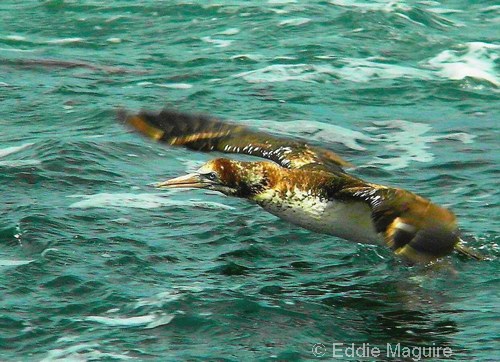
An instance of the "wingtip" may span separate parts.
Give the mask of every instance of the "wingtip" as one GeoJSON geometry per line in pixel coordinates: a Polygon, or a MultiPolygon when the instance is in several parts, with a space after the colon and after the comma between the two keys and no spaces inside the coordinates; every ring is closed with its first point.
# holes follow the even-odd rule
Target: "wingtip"
{"type": "Polygon", "coordinates": [[[147,118],[144,113],[133,114],[122,108],[121,108],[116,111],[116,117],[119,122],[148,137],[155,140],[160,140],[164,135],[164,131],[155,127],[148,122],[147,118]]]}
{"type": "Polygon", "coordinates": [[[119,108],[115,110],[116,118],[120,123],[126,123],[128,118],[130,114],[126,109],[122,108],[119,108]]]}

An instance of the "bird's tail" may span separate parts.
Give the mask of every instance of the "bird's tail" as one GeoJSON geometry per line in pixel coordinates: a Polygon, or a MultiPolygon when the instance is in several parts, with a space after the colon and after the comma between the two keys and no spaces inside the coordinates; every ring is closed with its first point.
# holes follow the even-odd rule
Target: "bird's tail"
{"type": "Polygon", "coordinates": [[[484,260],[487,258],[481,254],[471,248],[468,247],[463,244],[463,240],[461,238],[460,240],[455,246],[455,250],[460,254],[476,260],[484,260]]]}

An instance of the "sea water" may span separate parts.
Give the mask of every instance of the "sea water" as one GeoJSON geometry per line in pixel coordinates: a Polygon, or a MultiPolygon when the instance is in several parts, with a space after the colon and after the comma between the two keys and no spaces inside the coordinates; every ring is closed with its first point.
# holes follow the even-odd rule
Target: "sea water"
{"type": "Polygon", "coordinates": [[[498,360],[499,153],[499,6],[493,1],[369,1],[347,0],[315,1],[274,0],[264,1],[2,1],[0,5],[0,238],[0,361],[222,360],[227,361],[308,360],[498,360]],[[299,138],[337,152],[354,165],[348,171],[369,181],[405,188],[452,209],[457,214],[464,241],[487,257],[482,263],[454,255],[435,266],[408,266],[383,247],[360,245],[295,227],[242,200],[198,190],[177,191],[155,190],[150,184],[189,172],[215,155],[161,146],[128,131],[115,121],[115,111],[119,108],[157,110],[167,107],[185,111],[206,113],[285,137],[299,138]]]}

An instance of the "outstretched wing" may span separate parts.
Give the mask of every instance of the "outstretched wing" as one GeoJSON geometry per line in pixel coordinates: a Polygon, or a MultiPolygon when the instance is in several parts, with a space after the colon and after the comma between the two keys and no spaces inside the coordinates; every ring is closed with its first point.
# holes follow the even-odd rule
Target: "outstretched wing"
{"type": "Polygon", "coordinates": [[[245,126],[224,122],[212,117],[182,113],[169,110],[164,110],[159,113],[148,112],[144,111],[137,114],[130,114],[122,110],[117,113],[119,119],[141,133],[155,140],[172,145],[180,145],[198,151],[217,151],[229,153],[238,153],[265,158],[273,161],[286,168],[311,168],[333,172],[343,172],[342,167],[350,164],[333,152],[318,147],[310,146],[303,142],[284,138],[275,137],[266,133],[251,130],[245,126]]]}

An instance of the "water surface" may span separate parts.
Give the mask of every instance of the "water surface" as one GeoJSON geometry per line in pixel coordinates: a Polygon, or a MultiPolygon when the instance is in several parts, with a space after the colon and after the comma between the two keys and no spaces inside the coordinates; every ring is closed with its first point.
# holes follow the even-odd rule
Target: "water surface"
{"type": "MultiPolygon", "coordinates": [[[[499,138],[499,63],[498,23],[500,8],[491,1],[241,1],[225,2],[171,1],[22,1],[3,0],[0,9],[0,188],[2,197],[0,227],[0,343],[2,360],[103,360],[314,360],[313,345],[324,344],[322,359],[333,359],[332,343],[379,346],[382,350],[388,344],[410,347],[437,346],[452,348],[452,360],[494,361],[500,358],[498,347],[499,138]],[[114,119],[115,108],[160,110],[164,106],[213,114],[281,135],[303,138],[339,153],[357,166],[353,173],[370,181],[407,188],[450,208],[457,214],[464,239],[491,259],[481,263],[452,256],[438,268],[408,267],[382,247],[359,245],[294,227],[242,200],[197,190],[180,192],[152,190],[151,183],[182,174],[214,156],[164,147],[127,132],[114,119]]],[[[383,354],[378,360],[398,360],[383,354]]]]}

